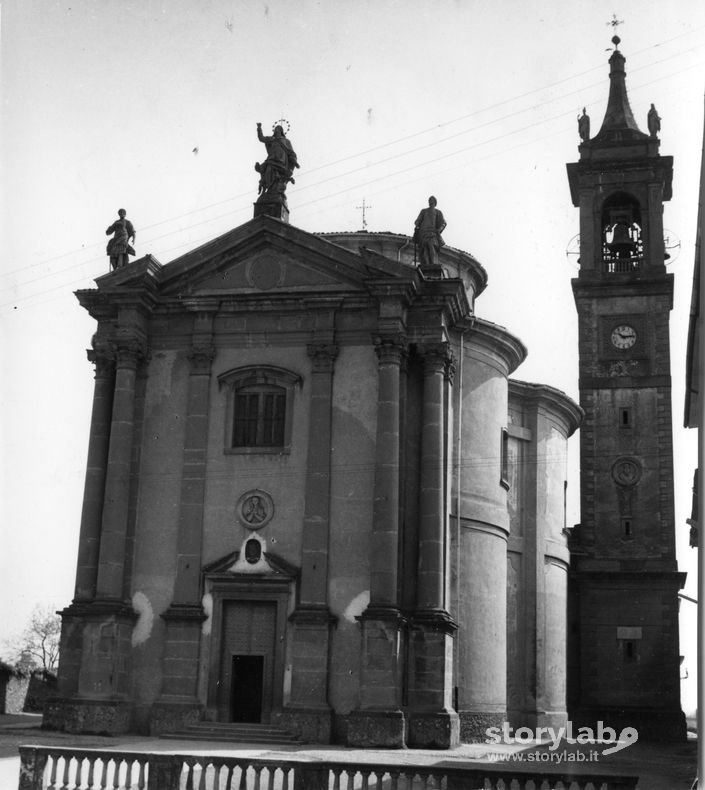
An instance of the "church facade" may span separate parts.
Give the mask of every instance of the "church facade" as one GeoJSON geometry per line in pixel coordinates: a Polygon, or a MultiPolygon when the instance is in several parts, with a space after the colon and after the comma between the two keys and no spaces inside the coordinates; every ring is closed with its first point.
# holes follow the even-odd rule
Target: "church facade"
{"type": "Polygon", "coordinates": [[[310,742],[373,746],[451,747],[461,741],[484,740],[488,726],[559,724],[566,720],[565,662],[568,555],[564,518],[567,440],[581,422],[582,410],[561,391],[511,378],[527,351],[509,331],[477,316],[475,305],[488,281],[484,269],[471,255],[444,245],[433,264],[417,266],[412,239],[391,233],[310,234],[266,213],[164,266],[149,255],[97,279],[97,288],[76,293],[98,325],[89,353],[96,375],[74,601],[63,612],[59,692],[45,710],[45,725],[73,732],[178,731],[194,721],[272,723],[310,742]]]}

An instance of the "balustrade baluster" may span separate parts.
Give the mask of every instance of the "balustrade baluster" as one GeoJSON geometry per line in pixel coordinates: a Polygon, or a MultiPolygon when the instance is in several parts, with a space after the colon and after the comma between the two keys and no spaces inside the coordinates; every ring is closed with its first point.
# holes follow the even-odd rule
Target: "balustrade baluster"
{"type": "Polygon", "coordinates": [[[125,776],[124,787],[128,790],[133,790],[132,785],[132,781],[133,761],[129,760],[125,762],[125,776]]]}
{"type": "Polygon", "coordinates": [[[182,767],[182,774],[184,769],[186,770],[185,790],[194,790],[193,781],[193,762],[189,759],[185,758],[182,767]]]}
{"type": "Polygon", "coordinates": [[[94,784],[94,776],[95,770],[96,758],[91,759],[91,757],[88,757],[88,772],[86,782],[87,788],[92,789],[94,784]]]}
{"type": "Polygon", "coordinates": [[[212,764],[214,772],[213,779],[213,783],[212,790],[221,790],[221,779],[222,763],[218,762],[213,762],[212,764]]]}
{"type": "Polygon", "coordinates": [[[76,757],[76,765],[75,776],[73,782],[73,786],[79,790],[81,789],[82,783],[83,769],[85,758],[81,757],[76,757]]]}
{"type": "Polygon", "coordinates": [[[49,777],[47,787],[50,790],[55,787],[56,777],[57,774],[58,756],[54,754],[50,754],[49,758],[51,761],[51,769],[49,773],[49,777]]]}
{"type": "Polygon", "coordinates": [[[242,765],[238,766],[239,774],[238,783],[236,788],[232,788],[232,790],[246,790],[247,786],[247,782],[246,778],[247,772],[247,768],[242,765]]]}
{"type": "Polygon", "coordinates": [[[100,758],[102,766],[101,777],[99,786],[100,790],[106,790],[107,786],[108,768],[109,761],[105,758],[100,758]]]}
{"type": "Polygon", "coordinates": [[[113,790],[119,790],[120,786],[120,772],[122,761],[119,757],[110,761],[113,766],[113,785],[112,783],[113,790]]]}
{"type": "Polygon", "coordinates": [[[70,764],[71,758],[63,757],[63,772],[61,790],[70,790],[68,782],[69,782],[69,776],[70,764]]]}

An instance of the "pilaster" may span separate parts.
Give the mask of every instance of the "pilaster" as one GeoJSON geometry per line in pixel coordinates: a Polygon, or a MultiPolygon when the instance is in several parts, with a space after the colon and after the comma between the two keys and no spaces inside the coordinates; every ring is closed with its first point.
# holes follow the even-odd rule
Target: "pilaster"
{"type": "Polygon", "coordinates": [[[446,548],[447,532],[445,498],[445,383],[452,379],[453,359],[448,343],[432,343],[417,347],[423,359],[423,388],[419,520],[419,563],[417,575],[417,601],[410,634],[409,704],[410,708],[408,744],[420,748],[449,748],[459,743],[459,721],[452,702],[453,665],[453,636],[457,627],[447,610],[446,593],[446,548]]]}
{"type": "Polygon", "coordinates": [[[406,351],[406,339],[402,334],[376,336],[375,345],[379,366],[375,479],[373,521],[370,548],[370,604],[359,620],[361,624],[361,653],[360,704],[358,709],[348,717],[348,743],[354,746],[403,747],[406,740],[406,723],[401,708],[402,663],[405,621],[398,608],[399,523],[400,505],[400,370],[406,351]]]}
{"type": "Polygon", "coordinates": [[[100,547],[100,536],[108,458],[108,454],[115,373],[115,359],[105,344],[95,347],[87,352],[88,358],[95,366],[95,381],[89,440],[87,465],[80,530],[74,601],[91,601],[95,595],[100,547]]]}
{"type": "Polygon", "coordinates": [[[143,344],[135,337],[119,338],[115,348],[116,362],[115,384],[108,456],[96,592],[97,600],[121,602],[123,594],[123,578],[129,502],[130,471],[135,413],[135,389],[137,366],[146,353],[143,344]]]}
{"type": "Polygon", "coordinates": [[[338,347],[330,341],[309,344],[308,352],[312,362],[308,450],[302,547],[302,566],[298,605],[291,618],[293,626],[292,655],[292,680],[290,700],[279,718],[281,723],[309,742],[330,742],[332,727],[332,713],[328,700],[328,677],[330,654],[330,631],[337,621],[328,608],[328,568],[331,456],[332,382],[338,347]]]}
{"type": "Polygon", "coordinates": [[[213,312],[200,312],[195,315],[190,361],[177,544],[177,569],[172,604],[162,616],[166,624],[164,648],[162,692],[159,701],[152,706],[150,730],[153,734],[180,729],[201,718],[202,706],[198,699],[198,673],[202,623],[206,617],[201,604],[202,595],[200,577],[202,563],[203,513],[205,493],[211,369],[215,351],[212,341],[213,312]]]}

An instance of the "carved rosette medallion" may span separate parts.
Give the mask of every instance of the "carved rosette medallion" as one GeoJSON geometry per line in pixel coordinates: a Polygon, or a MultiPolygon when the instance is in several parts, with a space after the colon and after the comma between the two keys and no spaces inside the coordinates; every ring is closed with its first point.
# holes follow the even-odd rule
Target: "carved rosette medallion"
{"type": "Polygon", "coordinates": [[[636,485],[640,480],[642,471],[641,465],[637,460],[627,457],[621,457],[616,460],[612,468],[612,477],[617,484],[624,487],[630,488],[636,485]]]}
{"type": "Polygon", "coordinates": [[[248,530],[259,530],[266,526],[271,520],[274,514],[274,506],[272,498],[266,491],[259,489],[253,489],[244,493],[239,499],[236,505],[236,516],[239,523],[248,530]]]}
{"type": "Polygon", "coordinates": [[[272,256],[265,255],[250,262],[246,270],[246,278],[248,282],[253,288],[266,291],[281,285],[283,283],[284,271],[281,261],[272,256]]]}

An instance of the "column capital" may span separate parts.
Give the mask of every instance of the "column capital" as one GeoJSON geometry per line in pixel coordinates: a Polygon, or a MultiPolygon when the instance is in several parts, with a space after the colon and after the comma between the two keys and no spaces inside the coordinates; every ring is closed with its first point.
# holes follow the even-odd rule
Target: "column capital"
{"type": "Polygon", "coordinates": [[[95,379],[110,377],[114,371],[115,365],[115,355],[109,348],[99,347],[86,350],[87,358],[95,367],[95,379]]]}
{"type": "Polygon", "coordinates": [[[146,345],[140,338],[133,335],[125,335],[114,338],[112,342],[112,346],[117,366],[136,369],[139,363],[147,358],[147,349],[146,345]]]}
{"type": "Polygon", "coordinates": [[[401,365],[402,361],[407,354],[408,346],[407,336],[402,333],[396,333],[392,334],[378,334],[373,337],[375,350],[380,364],[396,364],[401,365]]]}
{"type": "Polygon", "coordinates": [[[433,343],[419,343],[416,348],[418,354],[422,357],[424,364],[424,374],[428,376],[437,373],[442,373],[451,380],[455,370],[455,360],[449,342],[437,342],[433,343]]]}
{"type": "Polygon", "coordinates": [[[211,365],[216,353],[213,344],[206,342],[194,342],[194,343],[188,354],[188,356],[191,366],[190,374],[210,374],[211,365]]]}
{"type": "Polygon", "coordinates": [[[338,354],[338,348],[337,344],[313,343],[307,346],[308,355],[312,358],[314,372],[332,372],[335,360],[338,354]]]}

